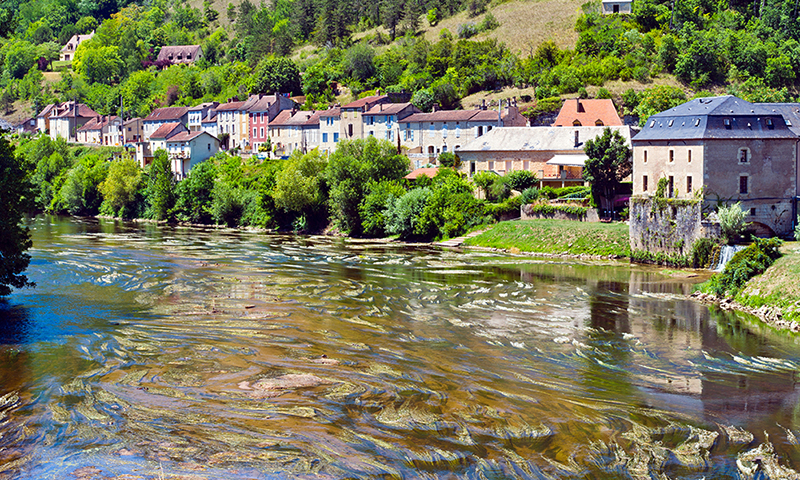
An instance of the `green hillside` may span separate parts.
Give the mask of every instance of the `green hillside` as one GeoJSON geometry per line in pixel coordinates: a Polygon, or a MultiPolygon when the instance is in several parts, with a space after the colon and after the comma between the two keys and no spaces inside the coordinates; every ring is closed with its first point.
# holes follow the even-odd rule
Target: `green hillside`
{"type": "Polygon", "coordinates": [[[633,15],[600,16],[598,2],[580,5],[579,0],[528,0],[488,2],[484,0],[385,0],[378,2],[353,2],[349,0],[280,0],[256,5],[249,0],[228,3],[218,0],[128,2],[124,0],[1,0],[0,5],[0,113],[11,119],[26,117],[50,102],[78,99],[102,114],[116,114],[122,99],[128,112],[143,116],[160,106],[193,104],[279,90],[307,96],[306,108],[323,108],[335,99],[331,83],[343,85],[348,95],[364,95],[376,90],[410,92],[416,104],[426,110],[437,104],[447,109],[471,106],[480,98],[519,96],[530,116],[559,108],[559,98],[578,95],[614,98],[622,112],[645,116],[681,102],[689,96],[729,92],[750,100],[791,101],[796,97],[800,54],[798,12],[794,1],[766,0],[760,3],[652,0],[636,0],[633,15]],[[201,44],[207,57],[191,66],[159,65],[155,60],[162,45],[201,44]],[[96,31],[95,38],[81,44],[71,65],[57,61],[59,49],[72,35],[96,31]]]}

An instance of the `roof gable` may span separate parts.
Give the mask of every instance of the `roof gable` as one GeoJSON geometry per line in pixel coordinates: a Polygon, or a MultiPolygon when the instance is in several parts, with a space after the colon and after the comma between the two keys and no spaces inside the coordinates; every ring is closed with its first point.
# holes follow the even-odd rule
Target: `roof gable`
{"type": "Polygon", "coordinates": [[[177,134],[183,131],[186,131],[186,127],[184,127],[181,123],[177,122],[172,122],[170,123],[166,123],[160,126],[150,135],[150,139],[168,139],[177,134]]]}
{"type": "Polygon", "coordinates": [[[576,121],[582,126],[597,126],[599,121],[602,126],[618,126],[623,124],[611,99],[575,99],[566,99],[553,125],[554,126],[576,126],[576,121]]]}

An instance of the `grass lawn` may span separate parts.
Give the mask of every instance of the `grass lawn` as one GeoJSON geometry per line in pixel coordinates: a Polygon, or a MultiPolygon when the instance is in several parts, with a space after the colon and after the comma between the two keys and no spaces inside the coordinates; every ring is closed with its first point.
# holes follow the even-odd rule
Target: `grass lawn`
{"type": "Polygon", "coordinates": [[[613,255],[624,257],[629,256],[629,229],[626,223],[594,223],[549,219],[536,220],[514,221],[499,223],[489,230],[466,241],[465,245],[510,249],[515,248],[525,252],[578,255],[582,254],[608,256],[613,255]]]}

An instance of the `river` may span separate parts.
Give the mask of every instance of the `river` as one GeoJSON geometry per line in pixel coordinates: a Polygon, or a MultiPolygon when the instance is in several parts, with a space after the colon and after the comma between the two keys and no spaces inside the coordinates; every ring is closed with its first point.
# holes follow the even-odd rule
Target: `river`
{"type": "Polygon", "coordinates": [[[653,478],[746,478],[771,465],[788,475],[800,467],[800,414],[796,383],[800,354],[797,337],[774,332],[743,315],[712,310],[685,297],[697,279],[669,277],[659,269],[616,262],[580,262],[319,237],[298,237],[228,230],[169,227],[104,220],[39,217],[30,223],[34,244],[28,275],[38,287],[19,291],[0,304],[0,478],[50,479],[407,478],[653,478]]]}

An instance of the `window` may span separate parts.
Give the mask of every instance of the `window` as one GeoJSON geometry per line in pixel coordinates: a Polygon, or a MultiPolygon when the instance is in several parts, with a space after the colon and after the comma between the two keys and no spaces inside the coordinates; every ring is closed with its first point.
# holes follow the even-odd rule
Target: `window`
{"type": "Polygon", "coordinates": [[[366,124],[369,125],[374,125],[374,116],[368,116],[367,119],[366,124]]]}
{"type": "Polygon", "coordinates": [[[374,136],[374,131],[369,131],[369,136],[374,136]]]}
{"type": "Polygon", "coordinates": [[[353,135],[353,126],[352,124],[348,124],[348,137],[352,137],[353,135]]]}
{"type": "Polygon", "coordinates": [[[460,123],[457,122],[455,130],[455,136],[456,138],[460,138],[460,134],[461,130],[460,127],[460,123]]]}
{"type": "Polygon", "coordinates": [[[385,134],[386,136],[386,140],[392,140],[392,131],[390,130],[386,130],[385,134]]]}
{"type": "Polygon", "coordinates": [[[604,126],[604,122],[602,120],[598,119],[597,121],[596,119],[595,126],[604,126]]]}
{"type": "Polygon", "coordinates": [[[669,175],[668,180],[669,178],[668,187],[668,197],[672,198],[674,195],[674,177],[669,175]]]}
{"type": "Polygon", "coordinates": [[[765,121],[767,127],[771,129],[774,127],[773,121],[772,118],[766,118],[765,121]]]}
{"type": "Polygon", "coordinates": [[[211,149],[211,144],[209,144],[211,143],[207,144],[207,148],[209,152],[211,149]]]}
{"type": "Polygon", "coordinates": [[[647,175],[643,175],[642,179],[643,181],[643,192],[647,192],[648,190],[648,177],[647,175]]]}
{"type": "Polygon", "coordinates": [[[255,127],[253,127],[253,137],[256,137],[257,135],[257,128],[255,127]]]}
{"type": "Polygon", "coordinates": [[[687,152],[687,163],[691,163],[692,159],[692,152],[690,148],[687,152]]]}
{"type": "Polygon", "coordinates": [[[483,126],[477,126],[476,129],[477,129],[476,136],[477,137],[481,136],[483,133],[483,126]]]}
{"type": "Polygon", "coordinates": [[[687,176],[686,181],[686,192],[687,194],[692,192],[692,178],[691,176],[687,176]]]}
{"type": "Polygon", "coordinates": [[[674,162],[674,150],[670,149],[672,150],[669,150],[669,161],[670,163],[674,162]]]}
{"type": "Polygon", "coordinates": [[[644,150],[643,155],[643,163],[647,163],[648,158],[648,154],[647,150],[644,150]]]}
{"type": "Polygon", "coordinates": [[[443,138],[447,138],[447,123],[444,123],[442,129],[442,136],[443,138]]]}
{"type": "Polygon", "coordinates": [[[746,175],[741,175],[739,178],[739,193],[742,194],[748,194],[749,190],[749,177],[746,175]]]}
{"type": "Polygon", "coordinates": [[[260,127],[260,137],[264,137],[264,127],[260,127]]]}
{"type": "Polygon", "coordinates": [[[335,143],[338,142],[339,138],[339,133],[333,133],[333,140],[335,143]]]}
{"type": "Polygon", "coordinates": [[[745,164],[750,162],[751,156],[749,148],[744,147],[739,149],[738,154],[739,164],[745,164]]]}
{"type": "Polygon", "coordinates": [[[751,216],[755,216],[756,214],[756,208],[754,207],[750,209],[750,214],[751,216]]]}
{"type": "Polygon", "coordinates": [[[577,119],[573,121],[573,126],[582,126],[581,122],[577,119]]]}
{"type": "Polygon", "coordinates": [[[674,119],[670,119],[668,123],[668,127],[672,127],[674,123],[674,119]]]}
{"type": "Polygon", "coordinates": [[[327,143],[328,141],[328,134],[327,132],[323,132],[322,135],[322,141],[323,143],[327,143]]]}
{"type": "Polygon", "coordinates": [[[447,146],[445,145],[444,144],[441,150],[443,153],[446,152],[447,152],[447,146]]]}
{"type": "Polygon", "coordinates": [[[731,129],[731,119],[727,118],[726,117],[723,121],[724,127],[727,129],[731,129]]]}

